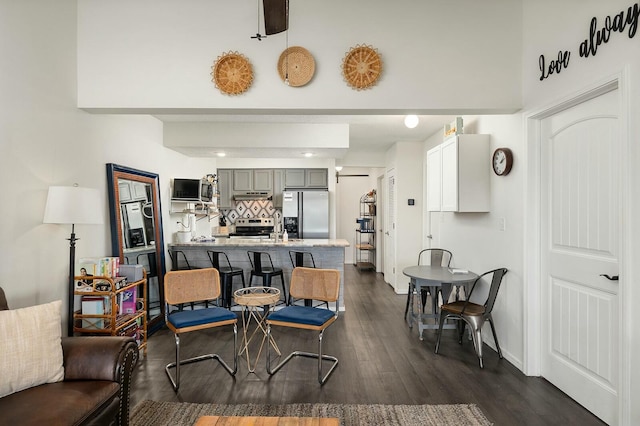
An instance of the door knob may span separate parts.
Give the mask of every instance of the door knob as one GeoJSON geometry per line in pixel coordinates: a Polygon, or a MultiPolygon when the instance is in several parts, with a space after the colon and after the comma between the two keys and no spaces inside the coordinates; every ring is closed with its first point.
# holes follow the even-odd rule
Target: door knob
{"type": "Polygon", "coordinates": [[[614,281],[618,281],[619,279],[619,275],[609,276],[611,275],[605,274],[600,274],[600,276],[602,276],[608,279],[609,280],[614,281]]]}

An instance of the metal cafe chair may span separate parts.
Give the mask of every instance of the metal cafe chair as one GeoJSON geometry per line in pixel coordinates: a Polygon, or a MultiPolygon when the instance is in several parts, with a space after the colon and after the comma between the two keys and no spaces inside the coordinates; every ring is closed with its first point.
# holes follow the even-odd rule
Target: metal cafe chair
{"type": "Polygon", "coordinates": [[[216,359],[233,377],[237,371],[237,319],[236,314],[227,309],[215,306],[202,309],[174,311],[170,313],[170,305],[178,305],[203,300],[216,300],[220,295],[220,279],[218,271],[212,267],[203,269],[172,271],[166,272],[164,282],[166,306],[165,313],[165,321],[168,328],[174,333],[176,346],[175,361],[166,365],[165,370],[174,390],[178,391],[180,384],[180,366],[210,359],[216,359]],[[233,360],[233,369],[217,354],[211,353],[182,360],[180,358],[180,334],[232,324],[234,337],[233,360]],[[175,369],[175,378],[171,375],[170,369],[175,369]]]}
{"type": "Polygon", "coordinates": [[[274,368],[271,367],[271,354],[270,345],[267,345],[267,371],[269,375],[273,375],[292,359],[298,356],[318,359],[317,369],[318,381],[322,386],[338,364],[338,359],[333,356],[323,354],[323,335],[325,330],[338,319],[338,301],[340,282],[340,274],[338,270],[297,267],[293,270],[291,279],[290,292],[294,298],[320,300],[328,302],[335,302],[335,310],[308,306],[288,306],[271,313],[267,318],[267,340],[271,339],[272,327],[284,327],[308,330],[318,332],[318,353],[313,353],[297,350],[292,352],[274,368]],[[331,364],[327,372],[323,375],[322,362],[330,360],[331,364]]]}
{"type": "Polygon", "coordinates": [[[476,353],[479,359],[480,368],[483,368],[483,352],[482,327],[486,320],[490,325],[500,360],[503,358],[491,314],[497,297],[497,294],[504,276],[507,272],[507,268],[499,268],[484,273],[475,280],[469,293],[466,300],[447,303],[441,305],[440,312],[440,318],[435,353],[439,352],[440,341],[445,320],[452,319],[459,321],[458,334],[459,343],[461,344],[465,325],[469,325],[476,353]],[[469,301],[478,283],[485,277],[492,275],[489,292],[484,304],[477,304],[469,301]]]}
{"type": "MultiPolygon", "coordinates": [[[[437,248],[431,248],[427,249],[424,249],[419,252],[418,259],[418,265],[428,264],[433,265],[450,266],[452,258],[452,254],[449,250],[437,248]]],[[[409,286],[404,314],[404,318],[406,319],[410,304],[413,303],[413,300],[415,289],[410,281],[409,286]]],[[[426,289],[423,289],[421,297],[423,312],[425,306],[428,292],[426,289]]],[[[436,294],[431,296],[435,298],[439,296],[436,294]]]]}

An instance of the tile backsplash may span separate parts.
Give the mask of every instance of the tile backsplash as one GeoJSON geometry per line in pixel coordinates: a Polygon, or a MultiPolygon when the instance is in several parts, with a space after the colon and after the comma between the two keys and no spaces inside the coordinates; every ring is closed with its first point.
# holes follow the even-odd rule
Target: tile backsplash
{"type": "Polygon", "coordinates": [[[268,200],[247,200],[237,202],[235,209],[221,209],[221,212],[227,220],[227,225],[235,224],[235,221],[239,218],[274,217],[277,223],[281,222],[282,218],[282,211],[275,208],[272,201],[268,200]]]}

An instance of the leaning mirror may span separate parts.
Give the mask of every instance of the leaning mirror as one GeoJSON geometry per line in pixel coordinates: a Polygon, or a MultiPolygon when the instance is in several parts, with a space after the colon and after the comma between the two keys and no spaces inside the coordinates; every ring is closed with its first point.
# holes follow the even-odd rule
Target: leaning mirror
{"type": "Polygon", "coordinates": [[[162,227],[159,185],[159,180],[157,174],[109,163],[107,167],[107,178],[109,190],[110,215],[113,256],[118,256],[122,264],[142,264],[147,273],[147,287],[148,331],[149,335],[164,325],[164,294],[163,279],[165,271],[164,245],[162,227]]]}

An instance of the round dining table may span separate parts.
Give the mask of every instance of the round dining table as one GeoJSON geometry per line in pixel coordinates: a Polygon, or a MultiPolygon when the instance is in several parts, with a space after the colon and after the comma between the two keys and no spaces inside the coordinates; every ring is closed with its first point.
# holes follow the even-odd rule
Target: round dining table
{"type": "MultiPolygon", "coordinates": [[[[453,287],[464,286],[466,291],[478,277],[476,273],[466,270],[434,265],[416,265],[407,267],[403,271],[404,275],[409,277],[413,286],[416,295],[420,295],[423,289],[428,289],[432,299],[432,308],[430,313],[425,312],[421,305],[416,312],[414,306],[416,297],[411,304],[409,313],[410,319],[409,324],[411,327],[415,321],[418,326],[420,340],[423,340],[423,331],[426,329],[437,329],[439,325],[439,318],[438,289],[442,296],[443,303],[447,303],[450,297],[453,287]],[[429,322],[430,318],[434,321],[429,322]]],[[[455,324],[445,324],[444,328],[455,328],[455,324]]]]}

